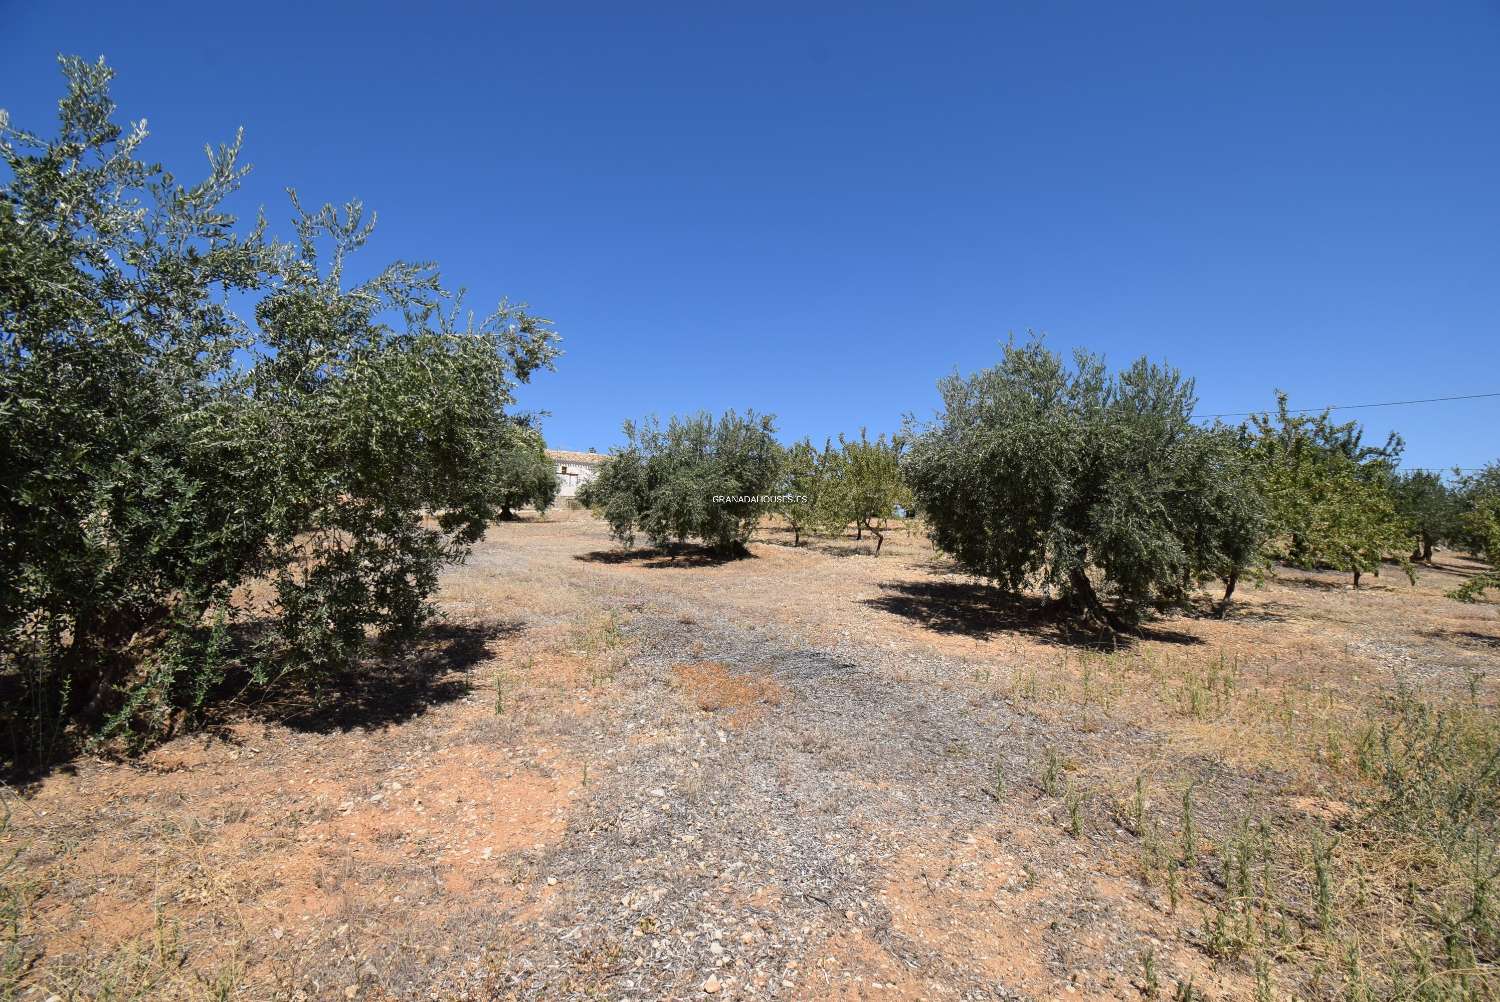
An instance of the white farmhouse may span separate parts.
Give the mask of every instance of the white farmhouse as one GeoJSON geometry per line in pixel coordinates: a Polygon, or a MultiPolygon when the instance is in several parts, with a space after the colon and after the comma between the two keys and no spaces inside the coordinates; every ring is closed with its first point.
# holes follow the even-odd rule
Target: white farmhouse
{"type": "Polygon", "coordinates": [[[607,461],[610,457],[594,452],[579,452],[564,450],[547,449],[547,455],[556,466],[559,488],[559,498],[564,500],[573,499],[582,485],[594,479],[598,474],[603,462],[607,461]]]}

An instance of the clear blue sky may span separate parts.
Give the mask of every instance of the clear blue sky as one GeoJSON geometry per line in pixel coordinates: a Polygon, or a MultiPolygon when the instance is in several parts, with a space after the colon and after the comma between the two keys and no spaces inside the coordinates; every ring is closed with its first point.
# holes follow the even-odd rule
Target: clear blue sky
{"type": "MultiPolygon", "coordinates": [[[[776,413],[785,437],[895,428],[903,411],[931,414],[939,376],[992,364],[1007,333],[1044,330],[1055,347],[1090,346],[1120,364],[1144,352],[1196,375],[1205,413],[1266,407],[1279,386],[1303,407],[1500,390],[1500,8],[1493,3],[891,5],[654,4],[327,4],[291,4],[0,4],[0,102],[21,126],[48,130],[60,85],[55,53],[104,54],[120,70],[115,94],[125,117],[150,119],[150,155],[190,178],[202,162],[201,147],[245,126],[247,158],[257,166],[244,204],[285,222],[284,186],[296,185],[307,203],[358,197],[381,216],[367,264],[395,256],[433,260],[482,307],[507,294],[557,321],[567,355],[523,393],[524,406],[549,410],[548,439],[559,447],[608,449],[626,416],[748,406],[776,413]]],[[[1408,465],[1477,465],[1500,456],[1500,399],[1357,412],[1375,437],[1394,426],[1408,437],[1408,465]]]]}

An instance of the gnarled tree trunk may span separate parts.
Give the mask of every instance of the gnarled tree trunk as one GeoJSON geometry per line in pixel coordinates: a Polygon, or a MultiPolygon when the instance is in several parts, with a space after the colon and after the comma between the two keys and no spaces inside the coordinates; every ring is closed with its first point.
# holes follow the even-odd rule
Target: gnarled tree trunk
{"type": "Polygon", "coordinates": [[[1216,618],[1224,618],[1230,603],[1237,584],[1239,572],[1235,569],[1225,578],[1226,588],[1223,596],[1215,611],[1216,618]]]}
{"type": "Polygon", "coordinates": [[[1129,625],[1105,606],[1082,568],[1076,568],[1069,573],[1069,581],[1073,600],[1086,618],[1114,632],[1129,632],[1129,625]]]}

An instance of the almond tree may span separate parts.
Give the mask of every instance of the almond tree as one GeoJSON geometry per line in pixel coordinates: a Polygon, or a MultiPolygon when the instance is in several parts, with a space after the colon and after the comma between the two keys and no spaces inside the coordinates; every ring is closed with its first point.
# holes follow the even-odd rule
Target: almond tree
{"type": "Polygon", "coordinates": [[[1389,487],[1403,446],[1399,437],[1391,434],[1384,447],[1365,446],[1358,422],[1334,423],[1326,411],[1316,415],[1291,413],[1285,394],[1278,393],[1278,413],[1253,416],[1251,447],[1270,514],[1270,553],[1296,566],[1325,567],[1350,573],[1357,589],[1363,573],[1378,572],[1385,559],[1396,560],[1414,581],[1415,577],[1407,555],[1413,528],[1399,513],[1389,487]]]}
{"type": "Polygon", "coordinates": [[[1409,526],[1413,536],[1413,549],[1409,560],[1431,562],[1435,545],[1451,540],[1458,531],[1460,510],[1456,497],[1438,473],[1420,470],[1395,474],[1388,487],[1399,514],[1409,526]]]}
{"type": "Polygon", "coordinates": [[[1470,551],[1491,565],[1489,571],[1475,575],[1448,595],[1462,601],[1476,601],[1490,589],[1500,589],[1500,463],[1491,463],[1478,473],[1465,478],[1459,484],[1456,492],[1464,508],[1459,518],[1459,528],[1455,533],[1470,551]]]}
{"type": "Polygon", "coordinates": [[[823,487],[820,499],[820,520],[834,532],[840,532],[852,522],[860,539],[866,530],[876,537],[875,555],[878,556],[883,545],[885,527],[896,506],[908,503],[909,496],[900,470],[902,443],[898,440],[887,441],[883,434],[871,441],[863,428],[857,441],[839,435],[838,448],[825,450],[823,487]]]}
{"type": "Polygon", "coordinates": [[[801,534],[812,530],[817,524],[816,513],[821,502],[825,477],[821,452],[805,437],[784,450],[774,493],[784,499],[774,503],[773,509],[794,533],[794,546],[800,545],[801,534]]]}

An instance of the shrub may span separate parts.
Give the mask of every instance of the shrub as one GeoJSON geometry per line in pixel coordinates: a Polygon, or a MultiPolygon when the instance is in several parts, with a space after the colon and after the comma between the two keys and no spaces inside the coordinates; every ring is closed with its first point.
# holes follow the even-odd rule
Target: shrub
{"type": "Polygon", "coordinates": [[[1208,574],[1238,575],[1258,543],[1254,487],[1233,455],[1223,429],[1207,431],[1192,424],[1193,386],[1176,371],[1139,360],[1121,374],[1110,375],[1099,357],[1079,351],[1071,368],[1035,338],[1023,346],[1007,345],[1001,364],[966,378],[952,376],[940,384],[944,408],[934,423],[915,437],[903,471],[935,542],[964,569],[1014,591],[1032,582],[1053,587],[1087,619],[1117,629],[1128,628],[1151,606],[1183,600],[1187,585],[1208,574]]]}
{"type": "Polygon", "coordinates": [[[761,499],[771,495],[782,461],[772,417],[729,411],[716,420],[705,412],[686,418],[671,418],[664,429],[654,416],[638,424],[627,421],[624,426],[627,443],[580,493],[580,500],[606,518],[613,536],[629,547],[640,532],[656,547],[698,538],[720,555],[740,554],[768,504],[761,499]]]}
{"type": "Polygon", "coordinates": [[[263,221],[243,231],[221,205],[243,178],[238,141],[210,153],[208,178],[190,187],[137,157],[146,129],[115,125],[108,66],[67,58],[59,135],[48,141],[4,124],[0,149],[10,172],[0,196],[0,484],[0,695],[16,755],[40,755],[72,723],[98,738],[114,733],[145,741],[195,717],[231,672],[246,669],[260,685],[317,677],[358,657],[372,637],[394,642],[411,637],[424,621],[440,564],[459,558],[496,511],[492,457],[509,430],[513,386],[555,357],[555,338],[547,323],[504,303],[485,320],[463,319],[432,267],[396,262],[363,282],[346,282],[346,264],[372,231],[358,203],[306,213],[294,199],[296,240],[288,245],[268,238],[263,221]],[[246,614],[235,591],[256,580],[269,586],[269,627],[252,644],[237,627],[246,614]],[[248,302],[255,324],[239,315],[248,302]]]}

